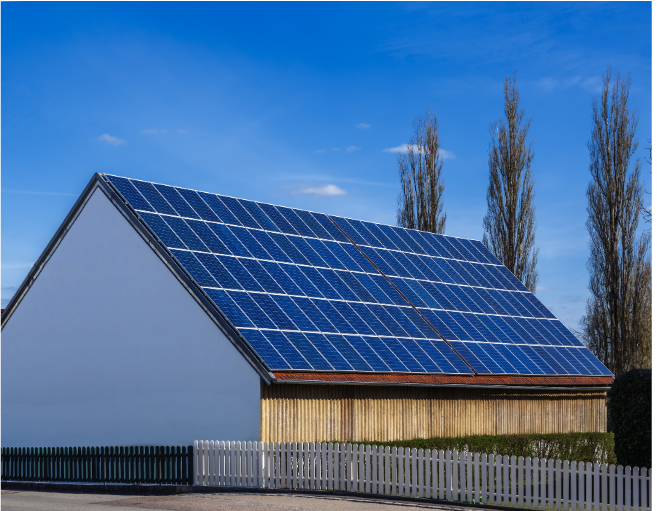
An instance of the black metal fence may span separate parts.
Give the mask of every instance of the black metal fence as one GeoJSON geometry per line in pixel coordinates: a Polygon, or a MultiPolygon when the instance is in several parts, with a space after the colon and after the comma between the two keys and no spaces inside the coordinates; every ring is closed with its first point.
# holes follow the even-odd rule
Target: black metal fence
{"type": "Polygon", "coordinates": [[[193,485],[193,446],[117,446],[115,447],[91,447],[1,448],[1,479],[7,481],[24,481],[102,483],[147,484],[174,484],[193,485]]]}

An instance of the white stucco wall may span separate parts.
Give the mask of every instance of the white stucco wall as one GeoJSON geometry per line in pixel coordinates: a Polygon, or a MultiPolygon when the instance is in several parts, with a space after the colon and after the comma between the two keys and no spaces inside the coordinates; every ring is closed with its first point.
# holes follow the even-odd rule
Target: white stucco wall
{"type": "Polygon", "coordinates": [[[1,348],[1,446],[162,445],[191,445],[194,439],[259,440],[260,428],[260,377],[100,189],[96,190],[2,331],[1,348]]]}

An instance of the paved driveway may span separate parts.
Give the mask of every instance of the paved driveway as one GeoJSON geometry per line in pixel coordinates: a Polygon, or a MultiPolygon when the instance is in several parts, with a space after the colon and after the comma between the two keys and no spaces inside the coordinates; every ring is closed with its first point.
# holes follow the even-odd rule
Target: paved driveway
{"type": "Polygon", "coordinates": [[[240,493],[202,494],[188,494],[168,496],[140,496],[108,495],[2,490],[1,495],[2,511],[134,511],[146,509],[177,511],[281,511],[289,510],[310,511],[394,511],[401,510],[410,511],[415,508],[434,509],[449,511],[463,511],[468,508],[428,504],[386,501],[382,502],[368,499],[322,496],[240,493]]]}

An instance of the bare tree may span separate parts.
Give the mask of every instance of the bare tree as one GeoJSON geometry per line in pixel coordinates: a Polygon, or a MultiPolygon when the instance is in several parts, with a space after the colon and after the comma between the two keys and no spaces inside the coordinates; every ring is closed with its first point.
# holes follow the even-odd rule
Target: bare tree
{"type": "Polygon", "coordinates": [[[645,367],[650,364],[651,344],[651,283],[650,234],[638,232],[639,220],[642,212],[644,187],[640,180],[641,160],[631,161],[639,145],[635,136],[637,124],[636,112],[629,112],[627,102],[631,82],[629,75],[623,82],[617,74],[614,84],[609,66],[604,76],[600,103],[594,97],[592,113],[593,121],[591,137],[589,144],[591,181],[587,189],[588,209],[587,227],[590,235],[590,257],[588,263],[591,296],[588,300],[585,315],[581,321],[585,341],[590,350],[617,376],[631,369],[645,367]]]}
{"type": "Polygon", "coordinates": [[[516,84],[516,78],[506,76],[504,84],[504,113],[503,118],[489,126],[491,141],[489,152],[489,184],[487,194],[487,211],[483,222],[484,232],[483,243],[526,287],[534,293],[537,285],[538,277],[537,265],[538,249],[534,247],[535,233],[534,181],[531,169],[531,162],[534,156],[532,141],[528,141],[530,121],[523,122],[524,110],[519,104],[519,94],[516,84]]]}
{"type": "MultiPolygon", "coordinates": [[[[652,209],[650,203],[648,207],[643,204],[642,209],[642,214],[646,222],[652,222],[652,209]]],[[[649,147],[647,148],[649,152],[649,156],[648,160],[645,156],[645,159],[650,166],[652,165],[652,152],[651,139],[649,139],[649,147]]],[[[651,192],[645,188],[645,193],[651,197],[651,192]]],[[[649,196],[649,201],[651,198],[649,196]]]]}
{"type": "Polygon", "coordinates": [[[414,131],[405,152],[398,155],[398,165],[401,187],[398,199],[397,221],[399,226],[406,228],[426,231],[441,234],[445,233],[446,214],[443,210],[443,201],[444,183],[441,177],[443,161],[440,151],[440,142],[438,132],[438,124],[436,115],[428,107],[424,117],[419,117],[414,120],[413,127],[414,131]]]}

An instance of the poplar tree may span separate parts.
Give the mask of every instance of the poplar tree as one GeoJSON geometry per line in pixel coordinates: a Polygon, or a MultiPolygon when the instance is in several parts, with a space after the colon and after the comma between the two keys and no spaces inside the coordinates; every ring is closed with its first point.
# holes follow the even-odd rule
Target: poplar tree
{"type": "Polygon", "coordinates": [[[504,84],[504,116],[497,122],[490,124],[489,131],[491,138],[488,161],[489,167],[489,183],[487,193],[487,212],[483,221],[484,232],[483,243],[533,294],[537,286],[538,276],[537,266],[538,250],[535,246],[535,234],[534,182],[531,165],[534,154],[532,147],[532,141],[527,139],[531,121],[524,122],[524,110],[519,103],[519,94],[516,84],[516,78],[506,76],[504,84]]]}
{"type": "Polygon", "coordinates": [[[595,96],[592,102],[592,130],[589,144],[591,181],[587,188],[588,212],[587,228],[590,236],[589,287],[591,292],[581,324],[586,345],[616,376],[629,370],[650,366],[651,344],[651,284],[650,233],[639,231],[639,220],[642,213],[644,185],[640,180],[641,163],[639,157],[632,161],[639,144],[635,136],[637,124],[636,111],[630,112],[627,102],[631,83],[630,74],[623,82],[618,75],[612,83],[612,71],[609,66],[604,75],[600,103],[595,96]]]}
{"type": "Polygon", "coordinates": [[[441,178],[443,159],[440,153],[440,141],[438,133],[438,123],[436,115],[428,107],[424,117],[419,117],[414,120],[413,127],[413,133],[405,152],[398,155],[398,166],[401,188],[398,198],[397,220],[398,226],[406,228],[426,231],[441,234],[445,233],[446,215],[443,204],[444,182],[441,178]]]}

